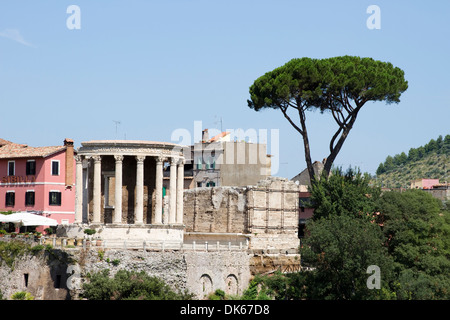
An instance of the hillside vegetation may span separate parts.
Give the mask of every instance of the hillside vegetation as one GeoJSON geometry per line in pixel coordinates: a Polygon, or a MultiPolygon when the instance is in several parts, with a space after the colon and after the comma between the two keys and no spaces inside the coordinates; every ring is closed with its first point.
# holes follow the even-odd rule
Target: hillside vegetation
{"type": "Polygon", "coordinates": [[[384,187],[394,188],[409,187],[412,180],[424,178],[429,179],[439,179],[441,183],[450,181],[450,163],[449,159],[450,149],[450,134],[444,137],[440,136],[436,139],[432,139],[426,145],[416,148],[411,148],[407,154],[404,152],[391,156],[389,155],[384,162],[380,164],[376,172],[376,183],[384,187]]]}

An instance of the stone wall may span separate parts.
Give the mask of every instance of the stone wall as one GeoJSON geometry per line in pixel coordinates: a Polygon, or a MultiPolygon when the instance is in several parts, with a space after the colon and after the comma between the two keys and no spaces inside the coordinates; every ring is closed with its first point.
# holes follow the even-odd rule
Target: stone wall
{"type": "Polygon", "coordinates": [[[247,287],[251,276],[249,262],[249,256],[246,250],[236,251],[199,252],[191,251],[159,251],[100,249],[83,249],[75,248],[62,250],[54,249],[51,254],[44,250],[37,254],[28,254],[16,257],[13,268],[0,260],[0,289],[5,299],[9,299],[13,293],[20,291],[27,291],[38,300],[55,300],[78,299],[82,290],[82,284],[86,279],[87,274],[109,269],[111,277],[119,270],[123,269],[131,271],[143,271],[151,276],[155,276],[161,279],[175,290],[183,291],[187,290],[195,295],[196,299],[202,299],[219,288],[230,294],[242,294],[247,287]]]}
{"type": "Polygon", "coordinates": [[[190,233],[190,238],[195,233],[227,233],[248,234],[251,249],[275,249],[286,250],[298,248],[299,242],[298,234],[299,212],[298,202],[300,189],[298,185],[286,179],[273,177],[260,181],[256,186],[236,187],[196,188],[184,191],[184,217],[183,221],[186,226],[185,231],[190,233]]]}
{"type": "Polygon", "coordinates": [[[247,202],[246,197],[246,188],[230,187],[219,187],[209,188],[206,187],[202,188],[197,188],[184,191],[184,212],[183,223],[186,225],[185,232],[234,233],[247,233],[248,229],[248,213],[245,206],[247,202]]]}

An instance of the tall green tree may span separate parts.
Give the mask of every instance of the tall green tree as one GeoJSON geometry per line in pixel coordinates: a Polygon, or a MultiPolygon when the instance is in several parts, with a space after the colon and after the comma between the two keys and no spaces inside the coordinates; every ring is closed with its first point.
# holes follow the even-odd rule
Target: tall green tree
{"type": "Polygon", "coordinates": [[[248,101],[248,106],[257,111],[267,108],[280,110],[289,123],[299,132],[302,137],[307,167],[311,180],[315,180],[310,151],[309,137],[307,129],[306,112],[317,110],[331,114],[338,127],[330,139],[329,148],[329,153],[326,159],[323,172],[325,175],[329,173],[336,158],[351,130],[362,107],[369,101],[384,101],[389,104],[400,102],[400,96],[407,89],[408,84],[404,77],[404,71],[390,63],[378,61],[371,58],[364,58],[352,56],[342,56],[324,59],[300,58],[291,60],[284,65],[273,70],[256,79],[249,89],[250,97],[248,101]],[[294,119],[293,114],[298,118],[298,122],[294,119]]]}
{"type": "Polygon", "coordinates": [[[378,216],[378,223],[383,224],[383,231],[389,254],[393,257],[395,270],[400,286],[398,293],[400,299],[450,299],[450,213],[442,209],[442,202],[423,190],[412,189],[402,193],[394,191],[384,193],[377,201],[379,209],[382,214],[378,216]]]}
{"type": "Polygon", "coordinates": [[[327,179],[322,179],[310,188],[311,193],[309,206],[314,208],[314,220],[331,216],[345,215],[357,218],[361,218],[372,221],[374,212],[377,211],[375,199],[379,197],[381,192],[380,188],[369,186],[370,176],[366,174],[362,174],[359,170],[354,170],[350,168],[344,173],[341,168],[335,168],[327,179]]]}
{"type": "Polygon", "coordinates": [[[389,284],[392,280],[393,265],[392,260],[383,244],[383,237],[380,227],[365,220],[346,215],[333,215],[315,220],[311,220],[307,223],[308,235],[305,239],[303,248],[301,252],[304,264],[314,267],[306,280],[306,296],[310,299],[344,299],[348,300],[375,299],[383,298],[382,291],[390,292],[389,284]],[[370,266],[377,266],[380,271],[380,288],[368,288],[367,281],[370,275],[367,271],[370,266]]]}

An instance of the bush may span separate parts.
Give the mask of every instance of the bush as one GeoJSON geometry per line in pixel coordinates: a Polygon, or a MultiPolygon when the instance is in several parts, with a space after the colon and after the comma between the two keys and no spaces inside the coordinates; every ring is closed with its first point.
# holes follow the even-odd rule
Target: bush
{"type": "Polygon", "coordinates": [[[94,229],[86,229],[85,228],[84,233],[88,235],[92,235],[96,233],[96,230],[94,229]]]}
{"type": "Polygon", "coordinates": [[[33,254],[35,254],[41,251],[45,248],[43,245],[38,245],[34,246],[30,249],[33,254]]]}
{"type": "Polygon", "coordinates": [[[210,300],[226,300],[226,295],[224,291],[220,289],[218,289],[213,293],[208,296],[209,301],[210,300]]]}
{"type": "Polygon", "coordinates": [[[192,294],[175,292],[159,278],[150,276],[144,272],[140,272],[124,270],[119,270],[114,277],[109,277],[109,270],[106,269],[98,273],[88,275],[89,282],[83,284],[83,296],[89,300],[185,300],[192,299],[192,294]]]}
{"type": "Polygon", "coordinates": [[[29,250],[30,246],[20,241],[17,241],[13,240],[15,241],[4,242],[0,242],[0,262],[3,261],[13,270],[15,258],[24,254],[29,250]]]}
{"type": "Polygon", "coordinates": [[[14,293],[11,297],[12,300],[34,300],[34,297],[29,293],[24,291],[21,291],[14,293]]]}

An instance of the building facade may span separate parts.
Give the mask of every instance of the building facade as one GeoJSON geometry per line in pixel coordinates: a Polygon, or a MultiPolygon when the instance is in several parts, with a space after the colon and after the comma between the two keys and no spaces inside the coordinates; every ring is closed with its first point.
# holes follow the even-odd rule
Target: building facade
{"type": "Polygon", "coordinates": [[[73,140],[65,138],[63,146],[35,147],[15,143],[1,139],[0,144],[0,211],[27,211],[43,215],[57,220],[59,224],[66,224],[74,222],[75,187],[75,166],[73,140]]]}
{"type": "Polygon", "coordinates": [[[203,140],[191,146],[190,157],[187,161],[186,170],[186,176],[191,177],[190,188],[201,187],[232,186],[244,186],[257,184],[259,181],[271,176],[271,159],[267,152],[266,144],[243,141],[231,141],[229,132],[224,132],[210,139],[209,139],[206,128],[203,132],[203,140]]]}
{"type": "Polygon", "coordinates": [[[410,188],[413,189],[432,189],[435,185],[439,185],[439,179],[418,179],[411,181],[410,188]]]}

